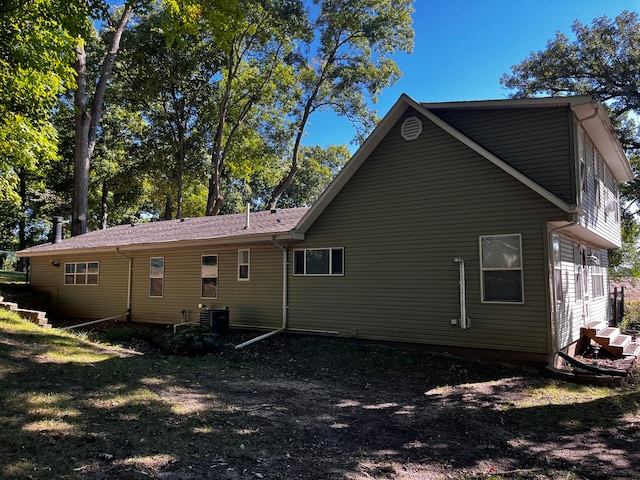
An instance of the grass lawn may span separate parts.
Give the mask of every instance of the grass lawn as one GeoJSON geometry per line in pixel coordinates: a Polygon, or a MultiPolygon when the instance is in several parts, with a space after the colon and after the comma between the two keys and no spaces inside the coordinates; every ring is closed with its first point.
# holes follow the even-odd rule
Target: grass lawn
{"type": "Polygon", "coordinates": [[[4,270],[0,270],[0,284],[24,284],[26,281],[26,272],[20,272],[4,270]]]}
{"type": "MultiPolygon", "coordinates": [[[[143,343],[129,343],[127,348],[91,341],[88,335],[42,329],[13,315],[0,312],[0,478],[7,479],[290,479],[413,479],[448,478],[583,479],[640,478],[640,386],[634,384],[614,389],[571,384],[547,378],[534,369],[462,359],[411,348],[333,338],[276,335],[239,351],[228,345],[218,353],[196,358],[167,356],[143,343]]],[[[242,339],[230,336],[227,342],[239,344],[242,339]]]]}

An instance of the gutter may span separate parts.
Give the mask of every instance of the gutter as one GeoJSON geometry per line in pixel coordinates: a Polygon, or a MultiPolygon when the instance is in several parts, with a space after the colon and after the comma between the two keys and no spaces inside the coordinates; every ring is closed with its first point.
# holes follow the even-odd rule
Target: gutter
{"type": "Polygon", "coordinates": [[[282,278],[282,323],[281,328],[267,333],[242,343],[236,346],[235,349],[239,349],[282,332],[287,329],[288,317],[288,272],[287,268],[288,248],[277,242],[276,237],[272,235],[271,242],[282,251],[282,263],[283,267],[282,278]]]}
{"type": "Polygon", "coordinates": [[[119,246],[115,248],[116,253],[123,256],[128,259],[129,263],[128,272],[127,295],[127,300],[126,305],[127,303],[126,314],[126,321],[131,323],[131,307],[132,285],[132,278],[133,258],[126,255],[120,252],[119,246]]]}

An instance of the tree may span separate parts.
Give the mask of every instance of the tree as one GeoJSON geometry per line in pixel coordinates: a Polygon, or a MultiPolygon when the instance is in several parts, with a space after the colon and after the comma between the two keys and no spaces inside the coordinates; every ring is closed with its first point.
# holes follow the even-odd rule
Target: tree
{"type": "Polygon", "coordinates": [[[391,57],[398,51],[411,52],[413,45],[413,30],[411,26],[411,0],[315,0],[319,8],[313,27],[317,37],[309,46],[317,45],[317,49],[305,59],[304,64],[300,66],[296,88],[292,96],[296,99],[297,105],[291,113],[291,130],[294,138],[290,158],[290,166],[287,173],[273,191],[269,202],[269,208],[274,209],[283,193],[293,182],[299,167],[299,154],[305,129],[311,116],[315,111],[330,109],[350,119],[356,126],[361,136],[372,129],[375,119],[374,112],[367,106],[365,92],[374,104],[382,89],[393,84],[400,77],[400,71],[391,57]]]}
{"type": "MultiPolygon", "coordinates": [[[[602,101],[609,111],[621,142],[627,151],[634,173],[640,172],[640,159],[638,152],[640,141],[635,119],[640,113],[640,24],[637,12],[624,11],[613,20],[605,16],[593,20],[591,27],[575,21],[571,28],[576,38],[572,41],[560,31],[548,42],[545,50],[533,52],[519,64],[512,67],[512,73],[503,75],[501,83],[508,88],[515,90],[512,97],[525,97],[539,95],[568,95],[585,94],[592,95],[602,101]]],[[[624,244],[621,251],[610,253],[610,262],[615,271],[640,274],[640,258],[634,253],[640,233],[637,223],[636,213],[640,205],[640,180],[636,179],[621,186],[624,209],[622,219],[624,244]]]]}
{"type": "MultiPolygon", "coordinates": [[[[141,111],[153,138],[149,138],[150,152],[157,158],[158,176],[163,176],[164,180],[155,183],[163,191],[165,198],[164,219],[183,218],[185,176],[203,174],[204,148],[209,127],[207,112],[214,94],[214,77],[219,71],[219,57],[217,43],[197,33],[191,33],[180,17],[169,15],[165,6],[157,5],[147,15],[141,16],[137,24],[126,36],[128,47],[121,55],[118,68],[121,80],[118,89],[123,103],[141,111]]],[[[204,176],[199,181],[204,182],[204,176]]]]}
{"type": "Polygon", "coordinates": [[[77,42],[76,35],[88,27],[86,2],[81,0],[5,0],[0,3],[0,199],[10,196],[18,202],[18,170],[33,171],[42,165],[57,158],[57,134],[49,118],[57,97],[63,91],[74,86],[72,52],[77,42]]]}
{"type": "MultiPolygon", "coordinates": [[[[267,0],[246,0],[238,2],[237,10],[232,12],[227,24],[232,34],[225,41],[221,42],[222,68],[216,105],[211,152],[211,165],[206,215],[214,215],[219,212],[224,200],[222,189],[227,159],[229,155],[242,139],[241,134],[251,122],[278,122],[277,118],[284,115],[273,111],[271,117],[258,119],[257,112],[267,105],[286,104],[286,100],[272,100],[273,96],[285,92],[286,86],[292,78],[292,69],[286,60],[291,59],[296,40],[304,34],[306,25],[302,3],[297,0],[283,2],[267,0]]],[[[254,129],[261,128],[254,124],[254,129]]],[[[266,108],[261,113],[268,112],[266,108]]]]}
{"type": "Polygon", "coordinates": [[[90,162],[95,148],[99,122],[101,118],[104,97],[119,48],[122,35],[133,13],[134,6],[132,1],[128,1],[122,8],[114,25],[110,24],[108,30],[112,34],[107,51],[102,61],[96,85],[91,97],[89,77],[87,70],[87,55],[85,49],[85,39],[80,37],[75,49],[76,59],[74,66],[77,78],[77,84],[74,96],[74,106],[76,111],[75,120],[74,179],[74,190],[72,212],[72,235],[79,235],[87,232],[88,208],[88,197],[90,162]]]}

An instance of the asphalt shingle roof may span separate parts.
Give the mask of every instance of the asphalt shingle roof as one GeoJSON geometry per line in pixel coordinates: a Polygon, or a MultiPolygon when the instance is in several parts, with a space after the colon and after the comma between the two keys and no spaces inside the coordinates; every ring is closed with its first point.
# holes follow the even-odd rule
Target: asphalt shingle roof
{"type": "Polygon", "coordinates": [[[280,209],[274,212],[266,211],[250,213],[249,228],[245,228],[246,224],[246,213],[193,218],[116,226],[64,239],[58,243],[48,243],[28,248],[16,253],[21,256],[49,252],[63,252],[68,250],[98,248],[112,248],[129,246],[162,244],[185,241],[225,239],[256,236],[281,234],[291,232],[309,208],[280,209]]]}

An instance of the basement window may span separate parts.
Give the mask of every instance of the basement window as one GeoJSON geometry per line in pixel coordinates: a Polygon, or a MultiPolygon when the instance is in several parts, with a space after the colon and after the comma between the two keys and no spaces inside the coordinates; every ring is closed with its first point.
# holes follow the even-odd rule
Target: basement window
{"type": "Polygon", "coordinates": [[[521,234],[503,235],[480,236],[481,278],[482,302],[510,303],[523,303],[523,278],[521,234]]]}
{"type": "Polygon", "coordinates": [[[322,249],[304,249],[294,250],[294,275],[340,276],[344,274],[344,248],[324,248],[322,249]]]}
{"type": "Polygon", "coordinates": [[[150,275],[149,292],[149,296],[152,297],[163,298],[164,272],[164,257],[155,257],[150,259],[150,275]]]}
{"type": "Polygon", "coordinates": [[[74,263],[65,263],[65,270],[64,285],[98,285],[99,281],[99,262],[78,262],[74,263]]]}

